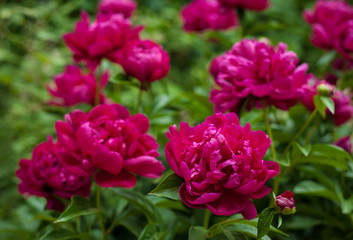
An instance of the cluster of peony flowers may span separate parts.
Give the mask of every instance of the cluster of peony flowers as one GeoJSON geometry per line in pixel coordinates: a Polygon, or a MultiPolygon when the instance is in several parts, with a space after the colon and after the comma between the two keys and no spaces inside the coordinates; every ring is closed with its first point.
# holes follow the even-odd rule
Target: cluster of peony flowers
{"type": "Polygon", "coordinates": [[[183,7],[181,13],[184,23],[183,27],[185,31],[191,31],[198,32],[206,30],[222,30],[238,26],[238,18],[234,8],[250,9],[258,11],[263,10],[267,8],[269,4],[269,0],[256,0],[252,1],[242,0],[194,0],[190,3],[183,7]]]}
{"type": "Polygon", "coordinates": [[[352,60],[353,46],[353,7],[341,0],[321,0],[316,2],[313,11],[305,10],[303,14],[306,21],[312,26],[313,32],[311,39],[312,43],[317,47],[323,49],[335,49],[348,60],[352,60]]]}
{"type": "Polygon", "coordinates": [[[237,213],[241,213],[245,219],[252,219],[256,217],[256,209],[250,199],[258,199],[263,197],[270,193],[271,189],[265,185],[266,181],[276,176],[279,172],[279,164],[275,162],[262,160],[271,143],[269,138],[263,131],[251,131],[251,126],[247,124],[243,127],[239,125],[239,120],[236,114],[230,113],[224,115],[221,113],[217,113],[207,118],[203,123],[194,127],[190,127],[186,122],[181,122],[179,132],[176,125],[171,126],[166,135],[169,140],[165,147],[165,152],[168,163],[174,172],[185,180],[179,189],[179,193],[182,201],[188,206],[194,208],[207,208],[213,213],[217,215],[231,215],[237,213]]]}
{"type": "Polygon", "coordinates": [[[59,156],[64,150],[61,144],[57,143],[54,143],[52,138],[49,136],[47,141],[40,144],[35,147],[31,159],[23,159],[19,162],[20,167],[16,172],[17,177],[21,180],[20,184],[18,186],[19,192],[28,196],[33,195],[46,198],[47,202],[47,208],[62,211],[65,206],[61,199],[65,199],[69,200],[72,195],[80,195],[86,197],[90,195],[91,180],[89,176],[80,176],[70,173],[63,165],[59,158],[59,156]]]}
{"type": "Polygon", "coordinates": [[[298,102],[304,95],[304,91],[303,87],[308,81],[311,75],[306,73],[308,65],[304,63],[298,66],[299,59],[295,53],[287,50],[287,46],[283,43],[279,43],[276,48],[258,40],[254,39],[252,40],[244,39],[233,46],[231,50],[213,60],[210,67],[210,71],[214,78],[215,83],[217,84],[216,88],[211,91],[210,99],[215,105],[215,112],[224,112],[229,110],[236,113],[245,103],[248,110],[254,106],[261,108],[264,104],[269,105],[273,105],[282,110],[287,110],[298,102]]]}
{"type": "Polygon", "coordinates": [[[88,15],[85,11],[81,13],[81,19],[76,25],[74,32],[68,33],[63,36],[65,43],[73,53],[73,58],[76,63],[84,62],[90,74],[84,75],[78,67],[68,66],[66,72],[55,77],[55,87],[48,87],[49,93],[56,99],[49,102],[50,104],[70,106],[80,103],[85,103],[93,105],[107,102],[103,93],[98,101],[93,97],[92,92],[96,89],[95,85],[100,84],[99,91],[103,92],[105,84],[108,80],[106,75],[100,77],[97,70],[102,60],[106,59],[121,66],[125,71],[127,75],[137,78],[141,83],[142,89],[147,90],[151,82],[161,79],[167,76],[170,68],[170,62],[168,53],[159,45],[149,40],[140,40],[140,33],[144,28],[141,26],[132,26],[129,17],[131,17],[137,5],[133,0],[105,0],[99,3],[99,10],[95,21],[90,23],[88,15]],[[93,79],[100,83],[93,83],[93,79]]]}
{"type": "Polygon", "coordinates": [[[65,116],[65,121],[58,120],[55,126],[59,142],[65,150],[60,156],[63,163],[69,171],[79,176],[94,176],[96,183],[103,187],[121,187],[130,188],[134,186],[136,182],[135,174],[145,177],[154,178],[160,177],[164,169],[165,169],[161,162],[156,159],[159,155],[157,151],[158,145],[154,138],[146,133],[149,128],[149,120],[144,114],[136,114],[131,116],[126,108],[118,104],[113,104],[107,105],[103,104],[95,107],[88,113],[76,110],[65,116]]]}
{"type": "Polygon", "coordinates": [[[353,115],[353,107],[351,104],[351,97],[343,92],[337,89],[332,85],[324,81],[320,81],[313,78],[309,83],[304,86],[305,94],[301,101],[309,111],[313,111],[315,108],[314,101],[314,97],[318,92],[318,86],[323,84],[327,86],[328,89],[332,89],[330,91],[331,99],[334,101],[335,111],[333,115],[329,110],[326,110],[327,115],[333,119],[334,124],[338,126],[343,124],[352,119],[353,115]]]}
{"type": "Polygon", "coordinates": [[[20,160],[20,167],[16,173],[21,182],[18,187],[20,194],[33,195],[47,198],[47,208],[62,211],[65,206],[62,198],[69,200],[74,195],[81,195],[87,198],[90,194],[91,179],[92,175],[98,185],[104,187],[117,187],[132,188],[136,182],[136,175],[149,178],[159,178],[165,168],[160,161],[155,158],[160,155],[157,151],[158,145],[155,139],[146,133],[149,128],[149,119],[141,113],[131,116],[126,108],[117,104],[102,104],[95,107],[88,113],[76,110],[66,115],[64,121],[58,120],[55,126],[58,139],[58,143],[53,143],[52,138],[36,147],[31,160],[25,159],[20,160]]]}

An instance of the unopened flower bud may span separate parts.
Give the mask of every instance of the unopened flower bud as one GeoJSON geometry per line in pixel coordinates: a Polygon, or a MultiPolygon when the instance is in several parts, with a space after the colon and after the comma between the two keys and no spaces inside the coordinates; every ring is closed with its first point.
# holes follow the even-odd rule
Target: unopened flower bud
{"type": "Polygon", "coordinates": [[[280,195],[276,197],[276,205],[275,207],[279,213],[283,215],[287,215],[294,214],[296,211],[294,196],[294,195],[291,191],[287,190],[287,191],[280,195]]]}
{"type": "Polygon", "coordinates": [[[321,83],[318,87],[318,94],[321,96],[325,96],[329,97],[333,95],[334,91],[334,87],[331,85],[325,83],[321,83]]]}

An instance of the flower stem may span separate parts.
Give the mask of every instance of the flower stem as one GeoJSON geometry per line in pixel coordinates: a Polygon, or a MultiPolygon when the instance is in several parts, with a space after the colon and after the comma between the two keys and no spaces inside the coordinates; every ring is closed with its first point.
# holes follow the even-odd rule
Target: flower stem
{"type": "Polygon", "coordinates": [[[265,105],[265,102],[263,105],[263,115],[265,122],[267,132],[272,142],[270,146],[271,147],[271,151],[272,157],[274,161],[277,161],[277,156],[275,147],[274,142],[274,140],[271,127],[270,125],[269,116],[269,107],[265,105]]]}
{"type": "MultiPolygon", "coordinates": [[[[315,109],[311,114],[304,124],[302,126],[295,136],[292,138],[290,142],[285,149],[282,155],[281,154],[281,159],[285,158],[290,148],[297,139],[303,132],[311,122],[315,116],[318,111],[316,107],[315,109]]],[[[289,172],[292,168],[294,164],[293,162],[290,162],[290,166],[287,167],[281,170],[280,172],[275,178],[273,185],[273,191],[275,195],[278,195],[280,181],[283,176],[289,172]]]]}
{"type": "Polygon", "coordinates": [[[103,238],[103,240],[106,240],[107,238],[107,233],[105,229],[103,218],[101,207],[101,188],[98,184],[97,186],[96,199],[97,208],[98,210],[97,214],[100,227],[102,232],[103,238]]]}
{"type": "Polygon", "coordinates": [[[304,124],[302,126],[295,136],[293,137],[285,149],[281,157],[282,160],[286,155],[290,148],[293,144],[303,132],[311,122],[314,118],[318,110],[316,107],[315,109],[311,114],[304,124]]]}
{"type": "Polygon", "coordinates": [[[142,85],[141,86],[139,89],[139,91],[137,101],[136,111],[138,112],[142,112],[142,96],[143,92],[142,85]]]}
{"type": "Polygon", "coordinates": [[[94,101],[94,106],[96,106],[100,104],[101,87],[101,76],[102,78],[101,74],[98,73],[98,69],[97,71],[96,78],[97,83],[96,81],[96,89],[94,101]]]}
{"type": "Polygon", "coordinates": [[[206,230],[207,229],[209,224],[209,220],[211,215],[211,212],[207,209],[205,209],[204,219],[203,226],[206,230]]]}

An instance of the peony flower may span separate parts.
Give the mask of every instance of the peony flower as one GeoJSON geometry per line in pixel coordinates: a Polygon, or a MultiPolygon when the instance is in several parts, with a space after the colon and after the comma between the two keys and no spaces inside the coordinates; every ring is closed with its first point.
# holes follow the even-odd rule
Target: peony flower
{"type": "Polygon", "coordinates": [[[231,50],[213,60],[211,64],[210,70],[217,85],[215,89],[211,91],[210,99],[215,105],[215,112],[224,112],[228,110],[236,112],[244,102],[248,99],[248,103],[247,108],[254,106],[261,108],[264,102],[268,105],[273,105],[282,110],[287,110],[294,105],[302,98],[304,94],[303,86],[311,76],[306,74],[308,68],[307,64],[298,65],[299,59],[295,53],[287,50],[287,46],[283,43],[278,43],[277,49],[255,39],[252,40],[244,39],[233,46],[231,50]]]}
{"type": "Polygon", "coordinates": [[[268,8],[270,1],[268,0],[250,0],[252,1],[246,0],[218,0],[221,4],[227,7],[234,8],[241,8],[253,10],[258,11],[264,10],[264,9],[268,8]]]}
{"type": "Polygon", "coordinates": [[[250,125],[246,123],[245,127],[240,126],[238,117],[233,113],[226,114],[216,113],[195,127],[190,127],[186,122],[181,122],[179,132],[176,125],[171,126],[166,135],[169,140],[165,148],[166,158],[171,168],[178,176],[182,177],[185,181],[179,188],[179,193],[182,201],[188,206],[192,208],[207,208],[213,213],[217,215],[231,215],[237,213],[241,213],[245,219],[253,219],[256,215],[256,209],[250,199],[258,199],[264,197],[272,190],[264,184],[279,173],[279,164],[275,162],[262,160],[271,143],[269,138],[263,131],[251,131],[250,125]]]}
{"type": "Polygon", "coordinates": [[[318,92],[318,86],[321,84],[325,84],[332,89],[332,94],[331,99],[333,100],[335,108],[335,113],[333,114],[327,109],[325,113],[333,119],[335,125],[339,126],[348,121],[353,117],[353,107],[350,102],[351,98],[347,95],[337,89],[333,91],[334,86],[329,84],[324,81],[320,81],[313,79],[310,83],[304,86],[305,95],[301,101],[309,111],[313,111],[315,108],[314,101],[314,97],[318,92]]]}
{"type": "Polygon", "coordinates": [[[218,30],[227,29],[238,25],[238,20],[236,14],[232,9],[221,7],[219,3],[215,0],[194,0],[193,2],[185,6],[182,10],[181,14],[184,22],[183,29],[186,31],[193,31],[198,32],[211,29],[218,30]]]}
{"type": "Polygon", "coordinates": [[[333,116],[330,112],[329,115],[333,118],[334,124],[338,126],[343,124],[350,120],[353,116],[353,107],[351,104],[351,97],[338,90],[337,89],[335,93],[332,97],[335,107],[335,112],[333,116]]]}
{"type": "Polygon", "coordinates": [[[276,197],[276,202],[275,200],[276,205],[275,206],[278,212],[279,212],[284,215],[288,215],[293,214],[297,211],[296,210],[294,196],[294,195],[291,191],[287,190],[287,191],[276,197]]]}
{"type": "MultiPolygon", "coordinates": [[[[55,99],[49,102],[49,104],[63,106],[72,106],[79,103],[85,103],[89,104],[94,105],[96,91],[97,81],[93,73],[88,74],[84,74],[78,67],[73,65],[66,66],[66,68],[64,73],[59,74],[54,77],[55,87],[46,86],[48,91],[55,99]]],[[[101,88],[103,89],[108,80],[109,76],[108,72],[105,72],[101,78],[101,88]]],[[[100,96],[100,103],[107,102],[107,98],[102,94],[100,96]]]]}
{"type": "Polygon", "coordinates": [[[168,73],[170,68],[169,56],[167,52],[163,50],[161,46],[149,40],[136,40],[128,43],[124,48],[123,55],[121,63],[127,75],[135,76],[141,83],[145,83],[147,84],[165,77],[168,73]]]}
{"type": "Polygon", "coordinates": [[[126,18],[127,18],[131,17],[133,13],[137,6],[137,3],[132,0],[102,0],[99,4],[99,14],[107,16],[109,16],[113,14],[121,14],[126,18]]]}
{"type": "Polygon", "coordinates": [[[351,141],[350,136],[346,136],[341,138],[336,141],[335,141],[334,145],[338,146],[339,147],[340,147],[346,151],[350,154],[352,154],[352,145],[351,141]]]}
{"type": "Polygon", "coordinates": [[[87,13],[82,12],[81,17],[82,19],[76,25],[75,31],[64,35],[63,38],[69,48],[73,51],[74,55],[73,57],[76,62],[84,61],[90,69],[94,70],[100,63],[103,58],[106,58],[114,62],[119,63],[119,57],[124,46],[129,40],[139,39],[139,33],[142,29],[142,27],[138,27],[132,28],[130,21],[126,19],[120,14],[114,14],[107,17],[105,16],[98,16],[97,20],[90,25],[87,13]]]}
{"type": "Polygon", "coordinates": [[[154,178],[160,177],[164,169],[162,163],[155,158],[160,155],[157,151],[158,145],[154,138],[146,133],[149,127],[149,121],[147,117],[142,114],[138,114],[131,116],[126,108],[120,105],[116,104],[107,105],[103,104],[95,107],[88,114],[78,110],[76,110],[65,116],[65,121],[58,120],[55,126],[59,141],[64,147],[66,151],[61,156],[65,165],[69,171],[82,176],[89,176],[93,175],[97,184],[103,187],[121,187],[130,188],[135,185],[136,179],[134,174],[145,177],[154,178]]]}
{"type": "Polygon", "coordinates": [[[17,177],[21,180],[18,189],[21,194],[32,195],[40,197],[45,197],[47,201],[47,208],[59,211],[64,210],[65,206],[61,200],[61,198],[68,199],[75,195],[80,195],[86,197],[90,196],[90,190],[91,182],[90,177],[78,176],[69,172],[62,164],[59,160],[59,156],[60,152],[64,151],[62,147],[59,143],[54,143],[52,138],[49,136],[47,141],[40,144],[35,147],[32,154],[32,159],[22,159],[19,163],[20,167],[16,172],[17,177]]]}
{"type": "Polygon", "coordinates": [[[316,47],[324,49],[335,49],[348,59],[352,58],[348,55],[353,52],[353,41],[352,43],[353,35],[353,27],[352,23],[353,17],[353,8],[347,3],[343,1],[337,0],[328,1],[326,0],[316,1],[313,11],[305,10],[303,14],[305,20],[311,25],[313,29],[313,33],[311,37],[312,42],[316,47]]]}

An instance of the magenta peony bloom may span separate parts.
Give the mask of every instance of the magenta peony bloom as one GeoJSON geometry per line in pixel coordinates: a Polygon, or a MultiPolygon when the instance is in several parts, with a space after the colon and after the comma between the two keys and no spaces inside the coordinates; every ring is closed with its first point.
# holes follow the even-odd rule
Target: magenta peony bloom
{"type": "Polygon", "coordinates": [[[291,191],[287,190],[287,191],[276,197],[276,208],[281,214],[286,215],[294,214],[296,211],[294,196],[294,195],[291,191]]]}
{"type": "Polygon", "coordinates": [[[335,107],[335,113],[334,115],[330,114],[333,119],[334,123],[334,124],[338,126],[343,124],[350,120],[353,116],[353,107],[351,104],[351,97],[338,90],[337,89],[335,93],[332,97],[335,107]]]}
{"type": "Polygon", "coordinates": [[[193,31],[198,32],[211,29],[214,30],[218,30],[227,29],[238,25],[238,20],[236,14],[232,9],[221,7],[219,3],[215,0],[194,0],[193,2],[185,6],[182,10],[181,14],[184,22],[183,29],[186,31],[193,31]]]}
{"type": "Polygon", "coordinates": [[[156,178],[160,177],[164,169],[162,163],[155,158],[160,155],[157,151],[158,145],[154,138],[146,133],[149,127],[149,121],[147,117],[142,114],[138,114],[131,116],[126,108],[118,104],[104,105],[95,106],[88,114],[78,110],[76,110],[65,116],[66,122],[58,120],[55,126],[59,142],[63,145],[66,150],[61,156],[66,167],[73,173],[84,176],[89,176],[93,175],[97,184],[103,187],[123,187],[130,188],[135,185],[136,178],[134,174],[145,177],[156,178]]]}
{"type": "Polygon", "coordinates": [[[340,147],[346,151],[350,154],[352,154],[352,145],[351,141],[350,136],[346,136],[346,137],[341,138],[336,141],[335,141],[334,145],[338,146],[339,147],[340,147]]]}
{"type": "Polygon", "coordinates": [[[80,195],[86,197],[90,196],[90,190],[91,182],[90,177],[78,176],[69,172],[62,164],[59,160],[58,156],[63,150],[62,146],[58,143],[54,143],[52,138],[48,136],[48,140],[36,146],[33,151],[31,160],[27,159],[22,159],[19,163],[20,167],[16,172],[17,177],[21,180],[18,189],[21,194],[32,195],[40,197],[45,197],[47,201],[47,208],[59,211],[64,210],[65,206],[59,198],[71,199],[69,198],[75,195],[80,195]]]}
{"type": "Polygon", "coordinates": [[[102,0],[99,4],[99,14],[107,16],[109,16],[113,14],[121,14],[126,18],[127,18],[131,17],[133,13],[137,6],[137,3],[132,0],[102,0]]]}
{"type": "Polygon", "coordinates": [[[237,213],[241,213],[245,219],[253,219],[256,215],[256,210],[250,199],[258,199],[263,197],[270,193],[271,189],[265,186],[266,181],[276,176],[279,172],[279,164],[275,162],[262,160],[271,143],[269,138],[263,131],[251,131],[250,125],[246,123],[245,127],[240,126],[238,117],[233,113],[225,114],[217,113],[206,119],[202,124],[195,127],[191,127],[185,122],[180,122],[180,132],[175,125],[171,126],[166,135],[170,142],[167,143],[165,148],[166,158],[170,166],[177,175],[185,179],[185,183],[180,186],[179,193],[182,201],[188,206],[194,208],[207,208],[213,213],[217,215],[231,215],[237,213]]]}
{"type": "MultiPolygon", "coordinates": [[[[97,82],[95,77],[93,73],[88,74],[84,74],[78,67],[73,65],[66,66],[65,72],[57,75],[54,78],[55,84],[55,88],[48,86],[47,87],[48,92],[55,98],[48,103],[51,104],[61,106],[72,106],[79,103],[85,103],[89,104],[94,105],[95,99],[96,90],[97,82]]],[[[109,76],[108,72],[105,72],[101,78],[101,88],[103,89],[108,80],[109,76]]],[[[100,103],[104,103],[108,101],[106,97],[102,93],[100,96],[100,103]]]]}
{"type": "MultiPolygon", "coordinates": [[[[335,113],[333,114],[328,110],[326,110],[326,114],[328,114],[333,120],[335,125],[339,126],[348,121],[353,117],[353,107],[350,102],[351,98],[339,90],[336,89],[333,93],[331,97],[334,103],[335,107],[335,113]]],[[[304,86],[305,94],[301,101],[306,107],[309,111],[313,111],[315,108],[314,101],[314,97],[318,92],[318,86],[323,83],[329,85],[327,86],[334,90],[334,86],[329,84],[324,81],[319,81],[313,78],[310,83],[304,86]]]]}
{"type": "Polygon", "coordinates": [[[311,37],[312,42],[316,47],[324,49],[335,49],[348,59],[352,58],[348,55],[353,52],[353,27],[352,23],[353,17],[353,9],[350,5],[343,1],[337,0],[328,1],[326,0],[316,1],[313,11],[308,10],[304,11],[303,15],[305,20],[311,25],[313,29],[313,33],[311,37]]]}
{"type": "Polygon", "coordinates": [[[66,34],[62,37],[68,46],[74,53],[74,61],[79,62],[84,61],[90,69],[94,70],[100,63],[100,62],[104,57],[114,62],[119,63],[119,57],[124,46],[129,40],[139,39],[139,33],[142,29],[142,27],[138,27],[132,28],[130,21],[126,19],[120,14],[113,14],[108,17],[104,16],[98,16],[96,21],[90,25],[87,13],[82,12],[81,20],[76,25],[75,32],[66,34]]]}
{"type": "Polygon", "coordinates": [[[168,53],[159,45],[149,40],[137,40],[133,41],[130,41],[124,48],[121,64],[127,74],[135,77],[142,83],[149,83],[160,79],[165,77],[168,73],[170,68],[170,62],[168,53]]]}
{"type": "Polygon", "coordinates": [[[210,100],[214,103],[216,112],[224,112],[228,110],[236,112],[245,101],[249,99],[247,107],[248,109],[254,106],[261,108],[264,102],[268,105],[273,105],[282,110],[287,110],[294,105],[302,98],[304,94],[303,86],[311,76],[306,74],[308,68],[307,64],[298,65],[299,59],[295,53],[287,50],[287,46],[283,43],[278,43],[277,49],[255,39],[252,40],[244,39],[233,46],[231,50],[213,60],[210,69],[211,73],[214,77],[215,82],[218,86],[211,92],[210,100]]]}
{"type": "Polygon", "coordinates": [[[226,0],[218,0],[221,4],[227,7],[236,8],[241,8],[253,10],[258,11],[264,10],[264,9],[268,8],[270,1],[268,0],[226,0]]]}

